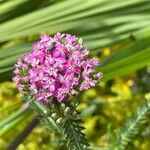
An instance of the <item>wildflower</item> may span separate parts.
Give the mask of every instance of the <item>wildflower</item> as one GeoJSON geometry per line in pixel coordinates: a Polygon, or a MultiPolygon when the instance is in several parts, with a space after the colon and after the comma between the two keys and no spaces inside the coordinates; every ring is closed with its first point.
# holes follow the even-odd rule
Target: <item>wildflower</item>
{"type": "Polygon", "coordinates": [[[15,66],[13,81],[17,84],[19,91],[26,93],[30,93],[34,96],[36,100],[45,103],[43,104],[48,104],[51,96],[52,96],[59,102],[67,100],[70,95],[74,95],[81,91],[89,89],[91,87],[95,86],[98,81],[102,76],[101,72],[95,74],[95,67],[99,65],[99,62],[95,58],[89,59],[86,57],[89,53],[89,51],[83,44],[81,39],[77,39],[76,37],[69,34],[64,34],[56,33],[53,38],[46,35],[41,35],[41,40],[33,44],[31,52],[19,58],[15,66]]]}

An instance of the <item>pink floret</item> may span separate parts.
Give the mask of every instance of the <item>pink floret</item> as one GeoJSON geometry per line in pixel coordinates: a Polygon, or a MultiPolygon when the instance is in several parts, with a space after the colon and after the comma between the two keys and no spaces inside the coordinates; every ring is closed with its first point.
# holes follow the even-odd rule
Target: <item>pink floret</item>
{"type": "Polygon", "coordinates": [[[89,88],[94,86],[102,76],[101,72],[95,74],[95,67],[99,65],[99,62],[95,58],[89,59],[86,57],[89,53],[89,51],[76,37],[69,34],[64,34],[56,33],[53,38],[46,35],[41,35],[41,40],[33,44],[31,52],[25,55],[18,59],[18,61],[15,65],[14,75],[13,80],[17,85],[20,92],[26,93],[30,93],[34,96],[37,101],[40,101],[47,105],[51,96],[55,98],[59,102],[67,100],[69,96],[77,94],[77,92],[89,89],[89,88]]]}

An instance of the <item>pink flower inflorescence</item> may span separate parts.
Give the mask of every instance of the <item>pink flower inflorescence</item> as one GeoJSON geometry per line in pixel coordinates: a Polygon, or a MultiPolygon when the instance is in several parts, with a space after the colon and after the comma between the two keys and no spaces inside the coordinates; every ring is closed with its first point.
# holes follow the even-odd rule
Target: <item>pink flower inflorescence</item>
{"type": "Polygon", "coordinates": [[[20,92],[26,93],[30,93],[34,96],[37,101],[40,101],[47,105],[51,96],[55,97],[58,102],[65,100],[71,95],[75,95],[77,92],[89,89],[89,88],[94,86],[102,76],[101,72],[95,74],[95,67],[99,65],[99,62],[95,58],[91,59],[86,58],[89,52],[89,50],[82,44],[82,40],[75,37],[69,34],[64,34],[56,33],[53,38],[46,35],[42,35],[40,42],[34,43],[31,52],[25,55],[18,59],[18,61],[15,65],[13,81],[16,82],[18,88],[20,92]]]}

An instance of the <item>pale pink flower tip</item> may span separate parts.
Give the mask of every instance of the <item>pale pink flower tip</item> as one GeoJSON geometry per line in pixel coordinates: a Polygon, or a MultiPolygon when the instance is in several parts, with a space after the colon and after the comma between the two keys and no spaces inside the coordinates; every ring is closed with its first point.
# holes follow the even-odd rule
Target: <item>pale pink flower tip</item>
{"type": "Polygon", "coordinates": [[[85,58],[89,54],[89,50],[82,44],[81,39],[78,40],[77,37],[73,36],[69,34],[64,34],[56,33],[53,38],[46,35],[41,35],[41,40],[33,44],[31,52],[25,55],[18,59],[18,61],[15,65],[14,75],[13,80],[17,85],[20,92],[33,94],[37,101],[41,101],[45,104],[48,104],[50,97],[53,96],[59,102],[66,100],[71,95],[75,95],[78,91],[86,90],[95,85],[102,76],[101,72],[95,74],[95,67],[99,65],[99,62],[95,58],[91,59],[85,58]]]}

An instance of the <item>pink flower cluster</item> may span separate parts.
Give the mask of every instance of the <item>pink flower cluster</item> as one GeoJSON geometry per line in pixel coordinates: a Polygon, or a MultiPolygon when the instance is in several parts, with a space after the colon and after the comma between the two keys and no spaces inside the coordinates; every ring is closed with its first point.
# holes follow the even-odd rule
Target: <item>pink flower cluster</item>
{"type": "Polygon", "coordinates": [[[71,95],[75,95],[78,91],[86,90],[95,85],[101,77],[103,73],[95,73],[95,67],[99,65],[99,62],[95,58],[91,59],[86,58],[89,52],[89,50],[82,44],[82,40],[75,37],[69,34],[64,34],[56,33],[53,38],[46,35],[42,35],[40,41],[34,44],[31,52],[25,55],[18,59],[18,61],[15,65],[13,81],[16,82],[18,88],[20,92],[26,93],[30,93],[34,95],[37,101],[41,101],[45,104],[48,103],[51,96],[55,97],[58,102],[65,100],[71,95]]]}

